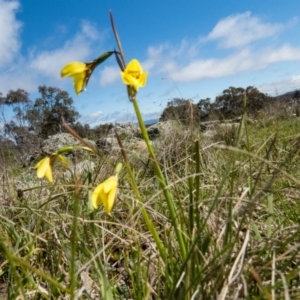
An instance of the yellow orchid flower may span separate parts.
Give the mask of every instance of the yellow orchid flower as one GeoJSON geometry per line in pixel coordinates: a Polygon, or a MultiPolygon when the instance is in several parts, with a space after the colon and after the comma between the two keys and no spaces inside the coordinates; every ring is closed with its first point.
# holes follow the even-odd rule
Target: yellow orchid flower
{"type": "Polygon", "coordinates": [[[87,63],[80,62],[76,61],[69,63],[62,68],[61,73],[61,77],[74,77],[74,83],[73,81],[75,91],[78,96],[86,87],[92,73],[97,66],[103,62],[114,53],[116,52],[114,51],[108,51],[97,58],[97,59],[87,63]]]}
{"type": "Polygon", "coordinates": [[[136,92],[138,91],[139,87],[144,87],[146,84],[148,72],[143,72],[143,70],[138,60],[134,59],[130,61],[130,62],[125,69],[121,74],[122,80],[124,84],[133,86],[136,92]]]}
{"type": "Polygon", "coordinates": [[[61,71],[61,77],[74,77],[74,88],[77,95],[84,90],[93,71],[91,63],[84,63],[75,61],[65,65],[61,71]]]}
{"type": "Polygon", "coordinates": [[[52,170],[55,160],[58,158],[62,164],[66,167],[67,167],[69,163],[68,159],[64,156],[60,154],[56,153],[53,153],[50,157],[48,156],[39,161],[35,166],[35,167],[37,170],[37,177],[39,178],[43,178],[44,176],[46,180],[51,183],[53,182],[53,179],[52,170]]]}
{"type": "Polygon", "coordinates": [[[116,198],[118,182],[118,176],[117,174],[110,177],[96,187],[92,195],[92,203],[94,208],[97,209],[100,203],[102,203],[107,213],[110,215],[110,213],[114,204],[115,198],[116,198]]]}
{"type": "Polygon", "coordinates": [[[53,182],[52,169],[52,168],[54,161],[49,157],[45,157],[36,164],[35,167],[37,170],[37,176],[38,178],[42,178],[45,177],[49,182],[53,182]]]}

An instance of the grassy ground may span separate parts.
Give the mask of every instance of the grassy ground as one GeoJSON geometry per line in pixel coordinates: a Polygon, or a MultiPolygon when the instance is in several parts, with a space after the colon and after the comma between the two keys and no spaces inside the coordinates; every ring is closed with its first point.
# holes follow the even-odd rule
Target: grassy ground
{"type": "Polygon", "coordinates": [[[0,298],[6,299],[300,299],[299,255],[300,239],[300,189],[299,153],[300,137],[300,119],[281,119],[263,116],[250,123],[244,118],[238,126],[218,127],[209,134],[205,135],[194,128],[173,127],[172,131],[155,144],[157,158],[167,182],[167,187],[175,209],[176,220],[174,221],[164,194],[154,174],[152,164],[145,153],[128,150],[127,154],[141,200],[131,186],[132,180],[125,167],[120,174],[118,198],[111,216],[106,215],[102,207],[92,213],[88,209],[88,198],[92,188],[112,174],[116,163],[123,160],[120,154],[108,155],[104,160],[91,155],[87,158],[96,164],[95,170],[67,173],[57,165],[54,172],[56,182],[51,186],[43,180],[36,180],[34,170],[11,169],[3,173],[0,194],[0,298]],[[145,219],[145,210],[161,242],[160,249],[145,219]],[[24,190],[23,196],[18,199],[16,189],[24,190]]]}

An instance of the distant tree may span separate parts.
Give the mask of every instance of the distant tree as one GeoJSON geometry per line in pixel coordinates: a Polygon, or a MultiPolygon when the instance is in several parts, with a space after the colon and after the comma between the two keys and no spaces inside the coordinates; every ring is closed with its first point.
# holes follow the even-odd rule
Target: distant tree
{"type": "Polygon", "coordinates": [[[167,102],[167,107],[176,107],[184,105],[186,105],[189,100],[181,98],[175,98],[171,100],[172,101],[167,102]]]}
{"type": "Polygon", "coordinates": [[[6,140],[8,139],[14,143],[20,153],[27,153],[28,147],[32,142],[32,137],[29,132],[26,120],[26,113],[28,106],[30,102],[29,95],[26,91],[21,89],[15,90],[10,90],[6,96],[0,96],[0,102],[2,110],[2,121],[4,124],[2,132],[2,140],[6,140]],[[6,106],[10,107],[14,113],[13,117],[9,120],[6,120],[5,116],[4,107],[6,106]]]}
{"type": "Polygon", "coordinates": [[[96,140],[102,137],[103,137],[107,136],[113,127],[114,127],[112,123],[108,123],[104,124],[101,124],[96,126],[90,130],[92,138],[96,140]]]}
{"type": "Polygon", "coordinates": [[[82,138],[90,138],[91,133],[91,129],[89,124],[84,124],[84,125],[79,122],[76,122],[73,126],[72,124],[72,129],[76,131],[78,135],[79,134],[82,138]]]}
{"type": "MultiPolygon", "coordinates": [[[[3,125],[5,122],[5,106],[4,101],[5,103],[5,98],[1,92],[0,93],[0,121],[3,125]]],[[[2,130],[1,131],[2,127],[0,127],[0,128],[0,133],[2,130]]]]}
{"type": "Polygon", "coordinates": [[[192,101],[185,99],[176,98],[171,101],[167,103],[167,106],[162,113],[162,114],[159,120],[161,121],[172,120],[179,120],[181,123],[186,125],[190,123],[192,118],[193,118],[193,122],[198,123],[200,122],[200,113],[199,109],[197,105],[192,103],[192,101]]]}
{"type": "Polygon", "coordinates": [[[207,99],[201,99],[197,104],[197,106],[200,112],[200,117],[201,121],[204,121],[208,119],[211,113],[211,110],[213,106],[210,98],[205,98],[207,99]]]}
{"type": "Polygon", "coordinates": [[[268,96],[262,93],[256,88],[249,86],[245,89],[240,87],[236,88],[232,86],[225,90],[221,96],[216,97],[214,108],[221,118],[230,118],[239,116],[243,113],[244,107],[244,98],[246,93],[247,99],[247,110],[248,114],[253,115],[257,114],[260,109],[262,109],[268,100],[268,96]]]}
{"type": "Polygon", "coordinates": [[[22,89],[18,89],[14,91],[12,90],[11,89],[3,100],[5,105],[11,105],[23,103],[24,104],[29,102],[30,101],[29,97],[29,93],[22,89]]]}
{"type": "Polygon", "coordinates": [[[61,125],[61,119],[63,116],[67,123],[73,125],[80,116],[73,106],[73,99],[69,96],[68,92],[60,90],[59,88],[43,86],[39,86],[39,93],[42,95],[38,98],[31,104],[26,113],[26,118],[30,125],[30,129],[37,133],[41,138],[46,138],[50,135],[56,134],[62,130],[61,125]]]}
{"type": "Polygon", "coordinates": [[[249,115],[257,115],[258,112],[266,106],[269,105],[270,99],[270,98],[267,94],[260,92],[257,88],[250,86],[249,85],[246,89],[247,103],[247,111],[249,115]]]}
{"type": "Polygon", "coordinates": [[[297,100],[300,100],[300,91],[297,89],[296,89],[293,94],[293,98],[297,100]]]}
{"type": "Polygon", "coordinates": [[[57,88],[40,86],[39,89],[41,96],[33,102],[30,100],[29,95],[26,91],[19,89],[14,91],[10,90],[5,97],[0,93],[0,121],[4,125],[0,127],[0,144],[1,150],[4,143],[7,146],[9,140],[16,147],[6,147],[9,151],[13,149],[17,161],[22,161],[26,154],[30,153],[36,149],[40,142],[49,135],[54,134],[60,131],[61,117],[63,116],[69,124],[74,124],[79,116],[78,112],[72,107],[73,101],[69,96],[68,93],[57,88]],[[15,114],[7,120],[6,118],[5,107],[9,107],[15,114]]]}
{"type": "Polygon", "coordinates": [[[14,142],[10,139],[0,135],[0,150],[1,148],[0,155],[0,170],[1,174],[4,174],[6,168],[7,171],[7,167],[11,167],[14,163],[19,163],[19,159],[20,153],[18,148],[14,142]]]}
{"type": "Polygon", "coordinates": [[[14,120],[9,121],[11,122],[5,123],[4,128],[5,137],[9,137],[10,140],[13,141],[20,151],[21,152],[23,152],[25,146],[29,143],[34,139],[33,135],[30,133],[27,126],[21,126],[17,124],[14,120]]]}
{"type": "Polygon", "coordinates": [[[224,90],[222,95],[221,96],[217,96],[215,102],[215,109],[218,113],[220,118],[229,118],[233,117],[237,115],[241,115],[243,111],[243,105],[244,89],[242,88],[236,88],[231,86],[227,89],[224,90]]]}
{"type": "Polygon", "coordinates": [[[29,94],[25,90],[21,89],[18,89],[14,91],[10,90],[5,97],[0,97],[0,101],[3,106],[4,106],[12,107],[13,113],[14,111],[14,116],[13,118],[17,125],[18,126],[24,126],[25,118],[25,112],[29,103],[30,103],[29,94]]]}

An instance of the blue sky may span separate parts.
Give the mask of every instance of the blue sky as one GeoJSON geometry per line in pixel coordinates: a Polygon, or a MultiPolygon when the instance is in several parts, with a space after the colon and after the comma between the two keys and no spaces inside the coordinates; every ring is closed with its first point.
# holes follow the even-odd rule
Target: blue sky
{"type": "Polygon", "coordinates": [[[141,62],[144,70],[149,72],[147,85],[139,90],[138,97],[141,109],[146,119],[158,118],[169,100],[180,97],[191,99],[195,102],[207,97],[213,100],[230,86],[241,87],[254,86],[263,92],[273,95],[280,94],[300,88],[300,0],[263,0],[240,1],[192,0],[75,0],[70,1],[52,0],[35,1],[23,0],[0,0],[0,92],[5,95],[10,90],[21,88],[30,93],[32,101],[38,96],[37,91],[39,85],[55,86],[68,91],[73,98],[75,106],[81,115],[80,121],[94,126],[100,123],[134,121],[132,105],[127,99],[125,87],[121,81],[118,67],[113,57],[96,69],[85,92],[77,98],[70,78],[60,78],[60,71],[63,65],[71,61],[91,61],[104,52],[112,50],[116,47],[109,21],[109,10],[112,10],[127,62],[134,58],[141,62]]]}

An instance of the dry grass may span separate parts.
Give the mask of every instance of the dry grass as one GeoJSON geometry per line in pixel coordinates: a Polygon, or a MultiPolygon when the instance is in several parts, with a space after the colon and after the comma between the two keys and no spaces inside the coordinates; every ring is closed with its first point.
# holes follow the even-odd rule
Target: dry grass
{"type": "Polygon", "coordinates": [[[153,173],[152,166],[143,150],[128,149],[128,156],[144,203],[139,202],[130,186],[127,172],[123,170],[120,175],[119,194],[111,217],[107,216],[102,208],[92,213],[87,208],[89,185],[95,186],[110,175],[117,161],[122,159],[120,155],[108,156],[103,161],[92,156],[88,159],[96,164],[93,170],[67,175],[60,169],[55,170],[57,180],[53,186],[36,179],[34,170],[11,171],[4,174],[1,181],[0,246],[0,289],[2,296],[11,299],[96,299],[109,298],[105,291],[109,285],[114,299],[300,299],[299,255],[300,239],[299,216],[299,168],[298,141],[299,123],[297,119],[280,119],[267,124],[241,122],[240,127],[231,128],[222,132],[216,128],[213,138],[205,136],[194,128],[175,125],[154,144],[159,162],[168,181],[168,186],[175,202],[177,215],[187,249],[187,256],[182,258],[166,202],[153,173]],[[167,262],[162,259],[152,236],[148,230],[141,212],[141,207],[145,207],[167,252],[167,262]],[[25,190],[21,199],[17,198],[17,189],[25,190]]]}

